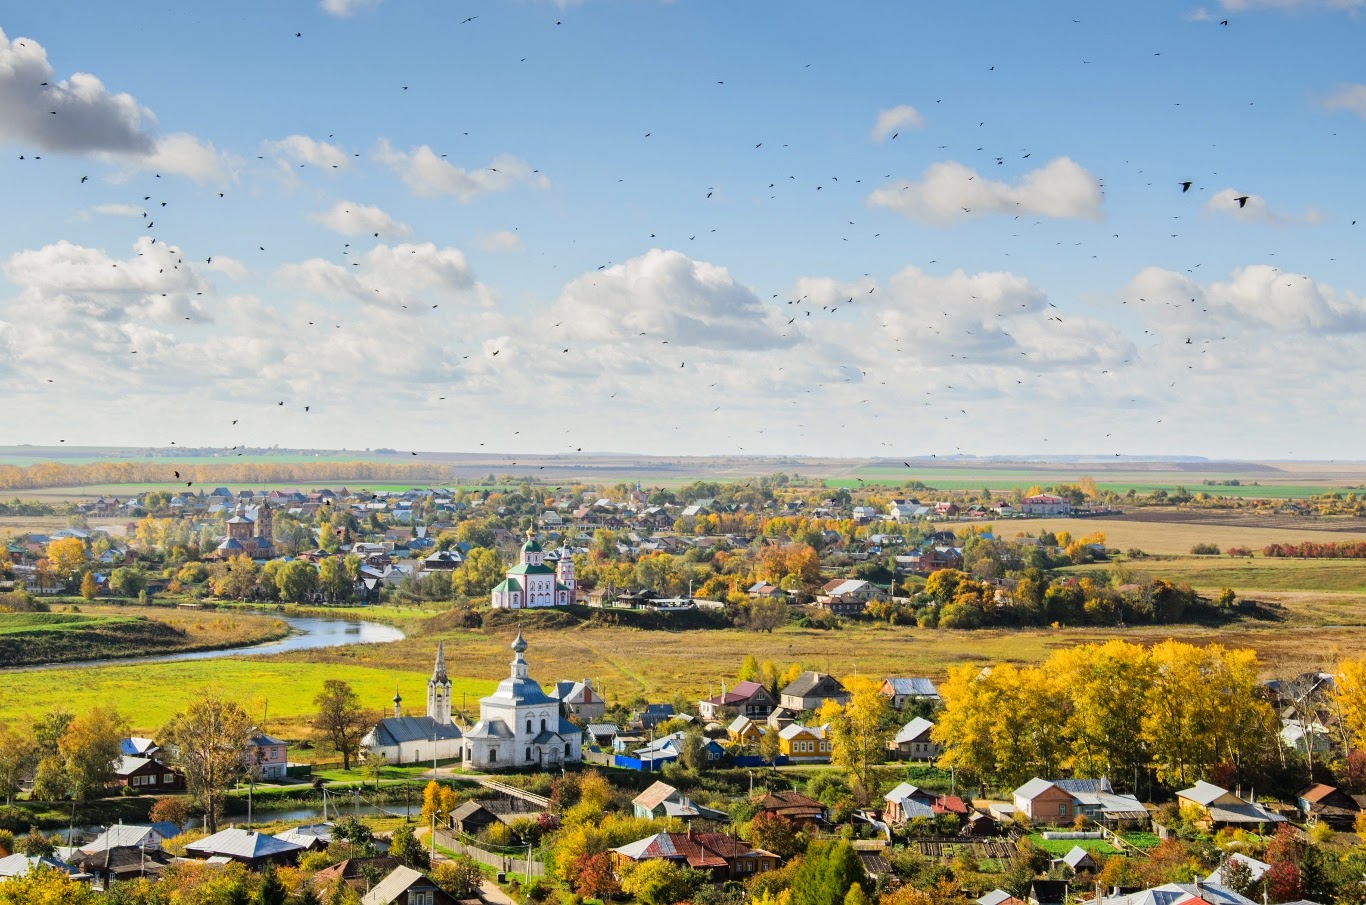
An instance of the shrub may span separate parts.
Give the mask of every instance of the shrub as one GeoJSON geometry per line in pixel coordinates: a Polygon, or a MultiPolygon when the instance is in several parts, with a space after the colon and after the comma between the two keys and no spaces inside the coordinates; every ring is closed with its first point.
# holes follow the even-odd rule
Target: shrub
{"type": "Polygon", "coordinates": [[[1197,543],[1191,547],[1190,552],[1195,555],[1219,555],[1221,551],[1217,544],[1209,543],[1197,543]]]}

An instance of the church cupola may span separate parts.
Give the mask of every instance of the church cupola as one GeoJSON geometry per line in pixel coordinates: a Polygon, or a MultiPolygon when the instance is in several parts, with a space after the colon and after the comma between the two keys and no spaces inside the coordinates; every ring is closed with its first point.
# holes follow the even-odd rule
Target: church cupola
{"type": "Polygon", "coordinates": [[[394,715],[396,719],[402,716],[401,710],[402,698],[396,685],[396,692],[394,697],[392,700],[394,707],[394,715]]]}
{"type": "Polygon", "coordinates": [[[524,653],[527,648],[527,644],[523,638],[522,633],[519,626],[518,634],[511,647],[515,654],[512,664],[512,670],[511,674],[514,679],[528,679],[529,671],[528,666],[524,658],[524,653]]]}
{"type": "Polygon", "coordinates": [[[439,642],[433,674],[428,683],[427,715],[437,723],[443,725],[451,725],[451,690],[452,684],[447,674],[444,656],[444,642],[439,642]]]}
{"type": "Polygon", "coordinates": [[[537,535],[533,527],[527,531],[527,540],[521,548],[520,562],[524,565],[543,565],[544,555],[543,549],[536,539],[537,535]]]}

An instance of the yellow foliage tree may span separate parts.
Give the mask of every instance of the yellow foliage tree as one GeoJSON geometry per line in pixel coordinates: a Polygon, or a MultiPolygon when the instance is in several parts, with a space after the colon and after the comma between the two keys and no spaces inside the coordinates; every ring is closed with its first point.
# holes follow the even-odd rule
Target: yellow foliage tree
{"type": "Polygon", "coordinates": [[[424,789],[421,815],[424,820],[430,822],[433,816],[439,819],[450,813],[456,806],[456,795],[453,789],[432,779],[424,789]]]}
{"type": "Polygon", "coordinates": [[[86,550],[84,542],[78,538],[68,537],[51,542],[48,546],[46,552],[50,569],[60,580],[67,580],[86,561],[86,550]]]}

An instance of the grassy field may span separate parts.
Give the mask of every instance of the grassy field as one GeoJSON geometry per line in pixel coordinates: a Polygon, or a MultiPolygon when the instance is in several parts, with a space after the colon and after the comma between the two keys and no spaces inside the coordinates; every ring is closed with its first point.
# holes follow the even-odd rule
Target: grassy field
{"type": "MultiPolygon", "coordinates": [[[[363,705],[378,715],[392,712],[391,700],[396,686],[413,712],[422,712],[426,699],[426,680],[430,673],[430,657],[407,668],[385,668],[335,662],[311,663],[276,658],[229,658],[158,663],[44,669],[0,674],[0,722],[10,722],[59,704],[76,713],[98,704],[113,703],[128,720],[135,732],[154,733],[172,715],[211,686],[240,702],[269,731],[302,736],[302,721],[314,711],[313,699],[328,678],[348,681],[360,692],[363,705]]],[[[472,700],[493,690],[494,680],[453,678],[453,696],[458,702],[463,694],[472,700]]]]}
{"type": "Polygon", "coordinates": [[[1104,533],[1108,547],[1123,550],[1134,548],[1157,554],[1187,554],[1195,544],[1214,543],[1222,550],[1237,546],[1246,547],[1259,553],[1266,544],[1294,542],[1309,539],[1340,541],[1366,539],[1366,524],[1362,524],[1359,531],[1325,531],[1314,526],[1324,524],[1310,520],[1302,527],[1251,527],[1213,523],[1153,522],[1114,518],[1051,518],[1047,519],[1011,519],[986,522],[997,536],[1006,540],[1025,534],[1037,536],[1044,532],[1069,532],[1075,538],[1098,532],[1104,533]]]}
{"type": "Polygon", "coordinates": [[[79,613],[72,604],[67,612],[33,613],[0,613],[0,664],[15,665],[84,661],[113,657],[167,653],[252,644],[283,637],[288,628],[281,620],[238,614],[128,606],[94,605],[82,600],[79,613]]]}
{"type": "MultiPolygon", "coordinates": [[[[1323,667],[1337,654],[1366,654],[1366,625],[1335,629],[1329,646],[1315,623],[1291,615],[1285,623],[1238,623],[1218,629],[1193,626],[1168,627],[951,631],[859,624],[833,633],[790,627],[766,634],[735,630],[668,632],[597,626],[538,630],[536,614],[528,614],[524,626],[532,675],[546,685],[561,679],[593,678],[608,700],[626,703],[639,696],[668,701],[678,694],[692,700],[719,690],[720,682],[731,682],[746,653],[783,666],[793,662],[845,676],[854,674],[943,676],[950,666],[966,663],[1037,662],[1058,648],[1115,637],[1146,644],[1168,639],[1257,649],[1267,674],[1285,675],[1323,667]]],[[[99,702],[114,702],[138,730],[153,731],[208,684],[227,690],[260,718],[268,706],[270,731],[298,738],[324,680],[335,677],[350,682],[369,710],[388,712],[396,684],[409,710],[421,713],[437,638],[445,639],[448,668],[455,680],[455,703],[477,711],[477,699],[507,675],[514,628],[493,633],[466,631],[417,636],[389,644],[359,645],[268,657],[85,668],[78,667],[7,673],[0,687],[0,722],[40,711],[59,700],[75,711],[99,702]]]]}
{"type": "MultiPolygon", "coordinates": [[[[1169,558],[1125,561],[1125,566],[1139,581],[1155,577],[1187,583],[1198,589],[1219,589],[1225,586],[1247,591],[1321,591],[1366,594],[1366,560],[1298,560],[1286,559],[1198,557],[1189,555],[1169,558]]],[[[1098,564],[1076,568],[1069,571],[1108,571],[1109,565],[1098,564]]]]}

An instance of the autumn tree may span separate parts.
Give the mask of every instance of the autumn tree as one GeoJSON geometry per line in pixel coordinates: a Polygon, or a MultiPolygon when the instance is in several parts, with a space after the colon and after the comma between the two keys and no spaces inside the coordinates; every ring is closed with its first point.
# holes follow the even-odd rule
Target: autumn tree
{"type": "Polygon", "coordinates": [[[98,593],[98,586],[93,572],[87,571],[83,577],[80,588],[80,593],[83,598],[87,600],[94,600],[98,593]]]}
{"type": "Polygon", "coordinates": [[[361,707],[358,695],[345,680],[329,679],[324,682],[322,691],[314,697],[314,703],[319,708],[312,721],[314,731],[319,738],[327,741],[343,757],[343,770],[349,770],[351,756],[373,721],[361,707]]]}
{"type": "Polygon", "coordinates": [[[452,591],[456,596],[473,598],[487,596],[494,586],[504,579],[506,574],[506,566],[500,554],[494,549],[479,547],[470,550],[460,568],[456,570],[452,576],[452,591]]]}
{"type": "Polygon", "coordinates": [[[127,736],[127,724],[114,708],[97,705],[87,712],[74,718],[67,727],[59,742],[58,747],[67,779],[67,790],[73,802],[73,815],[75,803],[95,797],[114,776],[122,757],[121,740],[127,736]]]}
{"type": "Polygon", "coordinates": [[[789,606],[781,599],[768,598],[759,598],[748,602],[745,626],[752,630],[769,633],[787,623],[789,606]]]}
{"type": "Polygon", "coordinates": [[[313,565],[305,561],[296,559],[282,565],[275,575],[275,585],[282,600],[295,603],[302,602],[318,587],[318,571],[313,565]]]}
{"type": "Polygon", "coordinates": [[[804,850],[806,846],[806,838],[795,823],[783,815],[770,812],[759,812],[750,823],[748,840],[753,846],[773,853],[784,859],[790,858],[804,850]]]}
{"type": "Polygon", "coordinates": [[[430,876],[440,889],[456,899],[467,899],[477,897],[484,878],[478,862],[465,855],[456,855],[434,866],[430,876]]]}
{"type": "Polygon", "coordinates": [[[38,758],[37,744],[30,732],[18,729],[6,724],[0,724],[0,794],[4,795],[6,805],[12,805],[14,793],[19,790],[21,782],[36,765],[38,758]]]}
{"type": "Polygon", "coordinates": [[[41,868],[25,875],[10,877],[0,885],[0,905],[96,905],[104,900],[89,883],[71,879],[65,872],[50,868],[41,868]]]}
{"type": "Polygon", "coordinates": [[[245,599],[257,587],[258,570],[253,561],[246,555],[239,555],[231,558],[226,564],[222,564],[216,568],[210,578],[210,588],[216,597],[231,599],[245,599]]]}
{"type": "Polygon", "coordinates": [[[849,703],[841,705],[832,700],[825,701],[819,710],[817,722],[828,725],[832,744],[832,762],[849,770],[856,782],[856,790],[865,804],[876,791],[871,775],[873,766],[886,760],[889,732],[885,727],[890,710],[889,699],[880,692],[881,683],[867,676],[856,676],[845,683],[850,695],[849,703]]]}
{"type": "Polygon", "coordinates": [[[250,716],[236,701],[225,698],[214,688],[204,690],[188,707],[173,716],[158,734],[174,763],[184,773],[188,790],[203,810],[210,833],[217,832],[223,794],[244,772],[252,725],[250,716]]]}
{"type": "Polygon", "coordinates": [[[47,546],[46,555],[52,573],[62,581],[67,581],[86,562],[86,546],[80,538],[68,537],[53,541],[47,546]]]}
{"type": "Polygon", "coordinates": [[[456,795],[453,789],[432,779],[424,789],[421,815],[423,819],[429,821],[434,817],[439,819],[448,814],[456,807],[456,795]]]}

